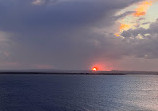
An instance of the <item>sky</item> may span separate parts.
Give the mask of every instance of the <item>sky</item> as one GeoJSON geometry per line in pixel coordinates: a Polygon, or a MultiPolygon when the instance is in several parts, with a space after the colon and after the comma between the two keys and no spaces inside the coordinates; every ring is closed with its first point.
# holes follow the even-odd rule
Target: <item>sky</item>
{"type": "Polygon", "coordinates": [[[158,0],[0,0],[0,69],[47,69],[70,70],[88,70],[95,66],[99,70],[107,70],[105,71],[113,70],[158,71],[158,13],[157,15],[158,7],[158,0]]]}

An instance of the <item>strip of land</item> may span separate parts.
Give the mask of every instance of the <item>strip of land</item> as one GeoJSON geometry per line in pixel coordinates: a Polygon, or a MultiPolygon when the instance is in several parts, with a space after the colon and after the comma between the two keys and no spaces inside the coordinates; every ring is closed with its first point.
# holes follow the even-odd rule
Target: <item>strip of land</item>
{"type": "Polygon", "coordinates": [[[0,74],[48,74],[63,75],[158,75],[158,72],[154,72],[138,71],[79,71],[81,72],[77,71],[0,71],[0,74]]]}

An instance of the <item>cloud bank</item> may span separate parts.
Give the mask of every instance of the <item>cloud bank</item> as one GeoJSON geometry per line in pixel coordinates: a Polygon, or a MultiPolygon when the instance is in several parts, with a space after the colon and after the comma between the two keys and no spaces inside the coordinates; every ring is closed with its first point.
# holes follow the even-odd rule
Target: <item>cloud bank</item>
{"type": "MultiPolygon", "coordinates": [[[[16,0],[12,1],[8,0],[0,0],[0,41],[3,46],[2,53],[0,57],[1,61],[4,65],[0,65],[2,69],[27,69],[42,68],[67,69],[81,69],[85,70],[90,68],[94,65],[99,63],[105,65],[105,67],[110,67],[114,69],[125,70],[129,69],[124,65],[135,68],[135,65],[131,64],[127,59],[134,58],[143,60],[149,59],[153,60],[158,58],[157,47],[158,47],[157,42],[157,22],[152,23],[149,29],[140,28],[133,30],[128,30],[121,34],[127,37],[123,39],[115,37],[113,33],[114,33],[117,27],[116,21],[120,18],[127,15],[132,12],[128,12],[120,16],[116,17],[115,14],[119,11],[129,6],[138,2],[138,0],[85,0],[26,0],[28,1],[20,0],[16,0]],[[140,36],[147,36],[141,40],[136,38],[140,36]],[[5,47],[6,41],[10,41],[10,43],[5,47]]],[[[149,66],[149,70],[156,70],[149,66]]],[[[141,62],[137,64],[140,65],[143,63],[141,62]]],[[[143,67],[140,69],[143,70],[143,67]]]]}

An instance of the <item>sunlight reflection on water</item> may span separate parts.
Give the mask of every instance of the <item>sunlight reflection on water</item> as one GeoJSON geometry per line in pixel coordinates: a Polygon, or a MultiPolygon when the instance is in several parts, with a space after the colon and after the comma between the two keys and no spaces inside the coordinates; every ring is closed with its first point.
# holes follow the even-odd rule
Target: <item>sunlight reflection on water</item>
{"type": "Polygon", "coordinates": [[[87,76],[77,75],[76,76],[70,75],[0,75],[0,98],[1,102],[0,107],[0,111],[16,111],[20,110],[25,111],[136,111],[140,110],[147,111],[158,111],[158,76],[154,75],[114,75],[110,76],[110,75],[106,76],[102,75],[91,76],[85,75],[87,76]]]}

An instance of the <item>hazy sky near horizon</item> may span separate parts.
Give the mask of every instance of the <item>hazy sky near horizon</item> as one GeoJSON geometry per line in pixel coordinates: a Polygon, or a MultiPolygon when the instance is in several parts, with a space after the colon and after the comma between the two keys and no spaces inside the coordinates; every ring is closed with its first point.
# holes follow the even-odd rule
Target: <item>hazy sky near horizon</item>
{"type": "Polygon", "coordinates": [[[158,5],[157,0],[0,0],[0,69],[55,69],[78,70],[85,70],[90,69],[94,66],[98,67],[102,70],[151,70],[158,71],[158,18],[158,5]],[[146,12],[140,13],[142,15],[136,15],[137,8],[146,12]],[[153,3],[146,3],[146,1],[153,3]]]}

